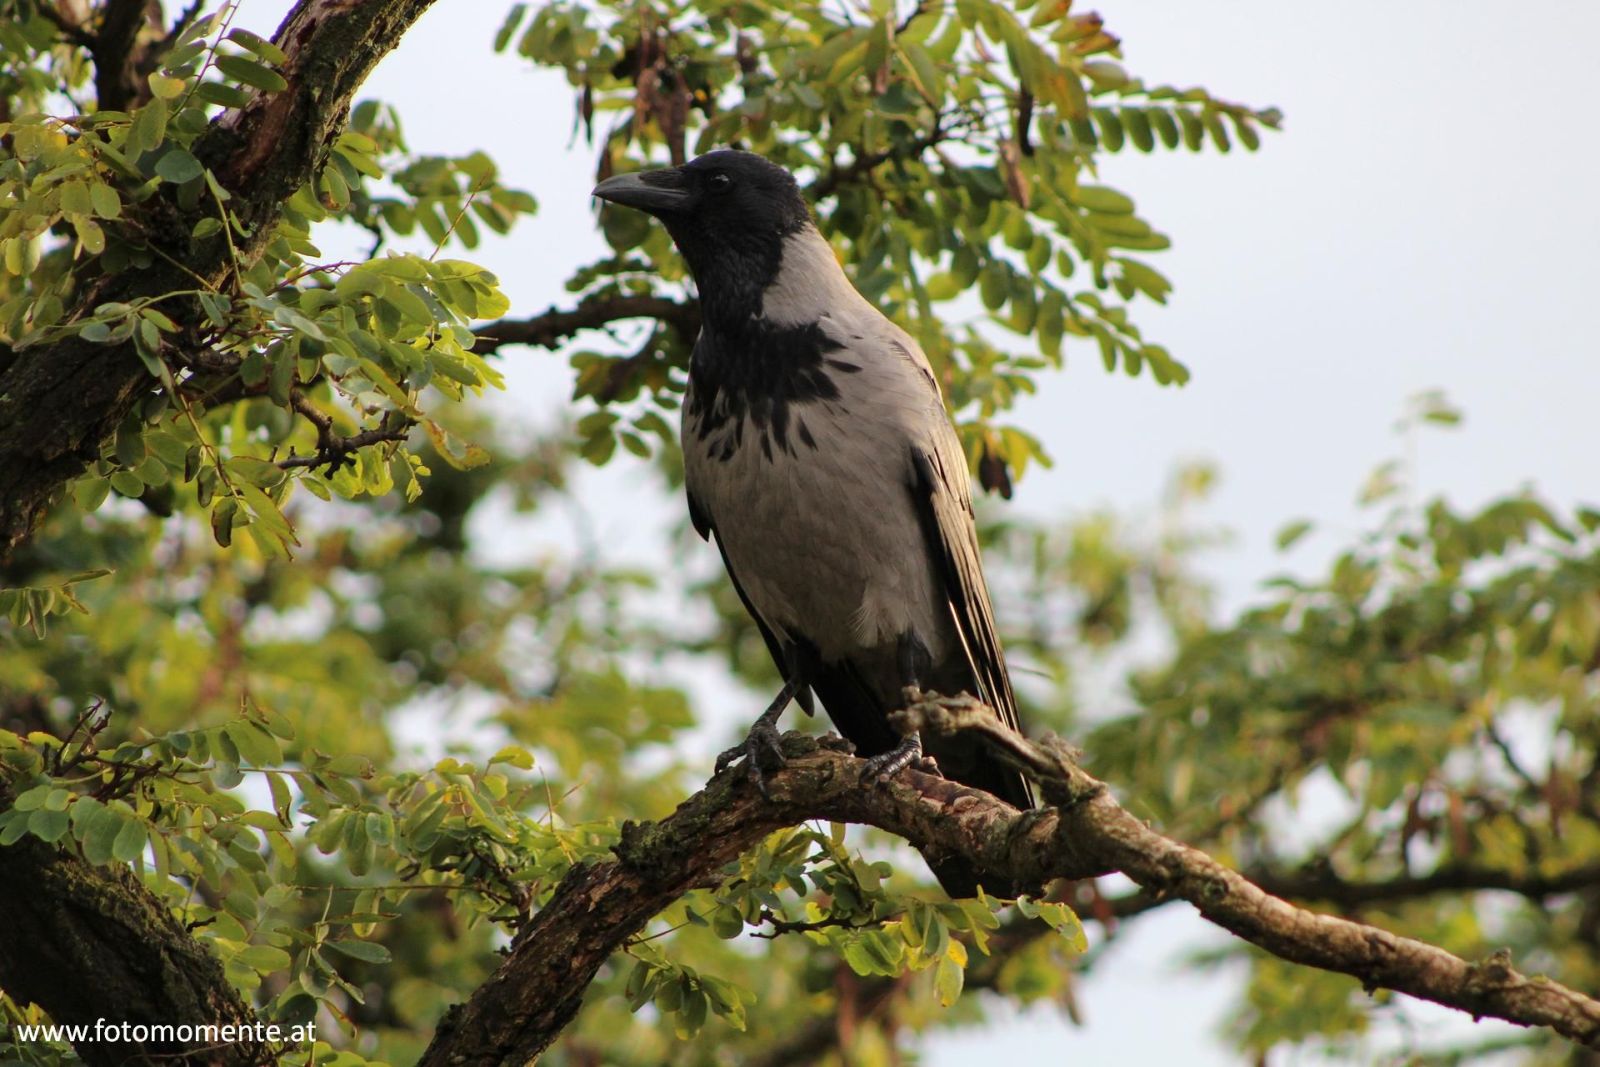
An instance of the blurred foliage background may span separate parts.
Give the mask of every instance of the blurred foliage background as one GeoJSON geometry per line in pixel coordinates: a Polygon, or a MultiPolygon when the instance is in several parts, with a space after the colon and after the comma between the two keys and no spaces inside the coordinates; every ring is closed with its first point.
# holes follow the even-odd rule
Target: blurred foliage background
{"type": "MultiPolygon", "coordinates": [[[[539,206],[483,153],[444,159],[409,145],[393,108],[363,102],[314,185],[295,193],[261,259],[239,263],[230,283],[68,314],[98,276],[151,263],[163,211],[202,212],[187,241],[231,241],[229,194],[190,149],[210,121],[281,85],[277,47],[231,26],[235,6],[146,13],[134,87],[106,101],[84,42],[106,13],[82,4],[8,0],[0,27],[0,362],[64,336],[137,344],[151,375],[140,406],[33,538],[0,566],[0,847],[30,835],[136,871],[224,961],[231,981],[271,1018],[321,1022],[317,1062],[411,1061],[573,862],[607,852],[621,820],[661,817],[704,778],[716,746],[681,680],[686,668],[757,704],[776,679],[764,648],[725,581],[690,582],[675,564],[691,541],[661,546],[661,567],[621,568],[594,541],[571,475],[580,463],[645,465],[676,486],[675,415],[695,319],[692,289],[662,230],[625,211],[598,214],[611,254],[574,272],[566,293],[507,293],[470,259],[481,227],[503,233],[539,206]],[[553,347],[571,366],[571,420],[540,434],[506,423],[478,400],[515,343],[553,347]],[[515,568],[496,563],[495,543],[529,521],[571,530],[566,550],[515,568]],[[371,237],[363,260],[328,262],[318,235],[353,224],[371,237]],[[390,242],[421,233],[435,255],[393,254],[390,242]]],[[[984,507],[985,550],[1028,724],[1068,735],[1133,811],[1284,894],[1475,957],[1508,946],[1521,963],[1581,989],[1600,984],[1599,513],[1517,492],[1467,514],[1451,509],[1396,460],[1361,490],[1371,522],[1320,578],[1272,582],[1245,612],[1219,616],[1202,555],[1223,534],[1192,518],[1216,474],[1186,467],[1143,517],[1089,512],[1040,523],[984,507]]],[[[983,0],[788,10],[755,1],[514,5],[492,47],[565,72],[598,178],[736,143],[795,169],[857,285],[918,337],[937,367],[979,482],[1001,497],[1044,453],[1010,408],[1073,349],[1158,385],[1182,385],[1191,370],[1138,328],[1139,308],[1170,290],[1155,264],[1169,240],[1095,169],[1105,153],[1256,150],[1279,114],[1133,75],[1101,16],[1057,0],[1014,6],[983,0]]],[[[1001,998],[1075,1011],[1075,988],[1120,926],[1161,905],[1104,880],[1018,906],[946,902],[905,848],[877,836],[817,825],[774,836],[719,888],[693,891],[608,965],[550,1064],[899,1063],[938,1027],[981,1025],[1001,998]]],[[[1353,983],[1234,947],[1249,969],[1228,1036],[1257,1063],[1298,1047],[1356,1056],[1381,1004],[1353,983]]],[[[1490,1042],[1525,1062],[1588,1062],[1535,1033],[1490,1042]]],[[[1396,445],[1459,417],[1439,395],[1404,413],[1396,445]]],[[[15,1062],[70,1062],[69,1048],[10,1045],[15,1062]]],[[[0,996],[0,1036],[40,1010],[0,996]]],[[[1285,548],[1310,528],[1289,520],[1285,548]]]]}

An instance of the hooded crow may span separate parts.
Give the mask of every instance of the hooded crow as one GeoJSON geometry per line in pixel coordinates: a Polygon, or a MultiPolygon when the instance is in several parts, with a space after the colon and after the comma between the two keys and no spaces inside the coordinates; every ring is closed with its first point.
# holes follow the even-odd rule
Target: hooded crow
{"type": "MultiPolygon", "coordinates": [[[[987,703],[1014,729],[1020,726],[980,561],[967,464],[927,358],[910,336],[872,306],[851,284],[788,171],[752,153],[720,149],[675,168],[613,176],[596,186],[594,196],[647,212],[663,222],[694,275],[701,304],[701,331],[693,350],[681,427],[690,518],[702,538],[714,536],[730,577],[786,682],[741,745],[718,758],[718,770],[741,756],[759,786],[762,763],[782,764],[775,723],[792,700],[812,712],[811,695],[818,696],[838,729],[871,763],[870,776],[891,776],[927,753],[945,776],[1026,809],[1034,805],[1027,781],[972,739],[898,737],[887,720],[909,686],[947,694],[970,693],[987,703]]],[[[928,857],[937,878],[952,896],[973,896],[980,883],[995,895],[1014,896],[1016,888],[952,858],[928,857]]]]}

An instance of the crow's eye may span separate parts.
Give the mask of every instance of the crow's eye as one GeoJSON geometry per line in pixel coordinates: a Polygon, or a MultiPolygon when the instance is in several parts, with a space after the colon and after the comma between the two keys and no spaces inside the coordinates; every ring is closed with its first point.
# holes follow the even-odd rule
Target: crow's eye
{"type": "Polygon", "coordinates": [[[725,193],[731,190],[734,184],[733,179],[727,174],[723,172],[717,172],[710,175],[707,180],[707,186],[712,193],[725,193]]]}

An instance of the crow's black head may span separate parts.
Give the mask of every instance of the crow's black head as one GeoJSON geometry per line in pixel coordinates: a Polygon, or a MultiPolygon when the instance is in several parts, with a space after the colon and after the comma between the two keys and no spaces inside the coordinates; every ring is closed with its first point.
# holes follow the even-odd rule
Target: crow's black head
{"type": "Polygon", "coordinates": [[[599,183],[592,195],[654,215],[662,221],[694,274],[703,299],[715,305],[742,305],[754,300],[776,276],[785,239],[811,224],[811,216],[794,178],[787,171],[757,155],[737,150],[718,150],[675,168],[618,175],[599,183]]]}

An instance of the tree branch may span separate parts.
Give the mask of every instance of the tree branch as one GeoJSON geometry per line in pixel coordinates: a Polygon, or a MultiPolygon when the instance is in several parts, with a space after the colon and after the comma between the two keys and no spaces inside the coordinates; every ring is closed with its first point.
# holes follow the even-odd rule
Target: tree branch
{"type": "Polygon", "coordinates": [[[1506,891],[1535,900],[1600,887],[1600,863],[1592,863],[1549,874],[1532,873],[1518,874],[1504,869],[1468,864],[1448,864],[1424,875],[1405,876],[1369,881],[1349,881],[1324,868],[1284,873],[1264,871],[1251,871],[1251,881],[1274,895],[1303,900],[1321,901],[1347,908],[1401,901],[1446,892],[1506,891]]]}
{"type": "MultiPolygon", "coordinates": [[[[352,97],[372,69],[434,0],[300,0],[275,36],[288,58],[281,70],[289,88],[275,93],[259,93],[244,109],[227,111],[196,141],[193,151],[234,195],[230,203],[249,239],[237,243],[241,260],[248,264],[273,235],[284,201],[315,174],[344,125],[352,97]]],[[[155,384],[129,342],[104,346],[74,336],[17,350],[0,372],[0,560],[26,538],[63,487],[99,457],[102,443],[155,384]]],[[[150,269],[118,272],[81,287],[75,304],[62,318],[69,322],[105,302],[137,303],[146,298],[195,287],[196,278],[221,287],[237,267],[221,242],[193,241],[190,235],[201,208],[184,211],[174,198],[163,198],[156,209],[167,215],[150,236],[164,253],[150,269]]]]}
{"type": "MultiPolygon", "coordinates": [[[[571,310],[551,309],[527,319],[503,319],[476,328],[475,352],[482,354],[494,352],[504,345],[522,344],[554,349],[583,330],[602,328],[616,322],[642,318],[656,319],[673,327],[687,341],[698,335],[700,320],[698,303],[651,295],[615,294],[587,297],[571,310]]],[[[949,132],[938,126],[906,147],[858,155],[850,164],[828,170],[806,190],[811,200],[820,200],[835,193],[841,186],[860,180],[886,161],[901,156],[917,156],[948,138],[949,132]]]]}
{"type": "Polygon", "coordinates": [[[102,110],[125,110],[140,97],[133,60],[139,33],[146,21],[147,0],[107,0],[101,11],[99,26],[92,36],[88,47],[95,66],[95,83],[97,107],[102,110]]]}
{"type": "Polygon", "coordinates": [[[861,788],[862,761],[795,734],[784,739],[787,767],[767,779],[772,799],[764,801],[739,770],[725,771],[660,824],[626,826],[615,860],[575,867],[518,939],[496,975],[443,1021],[421,1063],[434,1067],[528,1061],[546,1048],[577,1013],[584,991],[609,955],[687,888],[716,882],[722,867],[773,830],[813,819],[863,823],[897,834],[922,850],[962,855],[979,867],[1028,886],[1060,877],[1077,880],[1120,871],[1156,897],[1187,899],[1210,921],[1286,960],[1356,977],[1367,989],[1388,988],[1469,1013],[1552,1030],[1583,1045],[1600,1046],[1600,1002],[1544,978],[1522,976],[1500,953],[1474,964],[1427,944],[1363,924],[1296,908],[1200,852],[1162,836],[1121,808],[1106,787],[1079,768],[1060,742],[1031,743],[1001,727],[993,712],[969,699],[934,699],[895,715],[897,730],[975,731],[1039,783],[1049,807],[1022,813],[987,794],[912,770],[877,788],[861,788]]]}
{"type": "Polygon", "coordinates": [[[347,436],[335,434],[333,419],[319,408],[298,388],[291,391],[291,406],[312,424],[317,433],[317,450],[308,456],[292,454],[276,464],[282,469],[326,466],[328,475],[333,476],[361,449],[378,443],[404,441],[415,424],[413,420],[392,411],[384,417],[382,425],[347,436]]]}
{"type": "Polygon", "coordinates": [[[67,42],[86,49],[92,48],[96,42],[95,36],[87,31],[83,26],[69,17],[51,3],[41,3],[36,10],[43,17],[57,27],[67,42]]]}
{"type": "Polygon", "coordinates": [[[560,310],[554,307],[539,315],[526,319],[503,319],[476,328],[477,341],[473,350],[481,355],[496,351],[503,345],[515,344],[534,345],[554,349],[579,332],[605,327],[615,322],[644,318],[656,319],[671,326],[686,340],[691,341],[698,334],[700,321],[698,304],[692,301],[679,301],[652,295],[619,295],[587,297],[571,310],[560,310]]]}
{"type": "MultiPolygon", "coordinates": [[[[41,1004],[56,1024],[95,1026],[97,1019],[151,1026],[255,1025],[256,1018],[227,979],[221,964],[125,866],[97,867],[58,847],[26,835],[11,846],[0,846],[0,914],[5,914],[8,934],[0,939],[0,985],[18,1004],[41,1004]]],[[[115,1067],[134,1062],[166,1062],[213,1067],[247,1067],[264,1061],[264,1048],[257,1042],[184,1046],[156,1040],[144,1044],[90,1040],[76,1049],[90,1067],[115,1067]]],[[[0,808],[15,799],[0,785],[0,808]]]]}
{"type": "Polygon", "coordinates": [[[896,158],[918,158],[924,152],[948,139],[950,133],[937,122],[932,130],[905,146],[858,154],[848,165],[833,166],[806,189],[807,198],[814,202],[827,198],[844,186],[860,180],[884,163],[896,158]]]}

